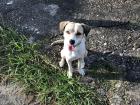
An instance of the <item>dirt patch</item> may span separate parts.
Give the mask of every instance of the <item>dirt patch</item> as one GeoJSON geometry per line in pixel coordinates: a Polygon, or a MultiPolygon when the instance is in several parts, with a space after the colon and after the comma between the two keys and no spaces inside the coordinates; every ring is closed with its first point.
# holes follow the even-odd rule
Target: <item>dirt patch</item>
{"type": "Polygon", "coordinates": [[[30,94],[28,95],[25,94],[24,89],[25,88],[18,86],[20,85],[16,85],[15,83],[10,83],[6,84],[1,84],[0,87],[0,105],[39,105],[39,101],[38,103],[35,99],[35,96],[30,94]]]}

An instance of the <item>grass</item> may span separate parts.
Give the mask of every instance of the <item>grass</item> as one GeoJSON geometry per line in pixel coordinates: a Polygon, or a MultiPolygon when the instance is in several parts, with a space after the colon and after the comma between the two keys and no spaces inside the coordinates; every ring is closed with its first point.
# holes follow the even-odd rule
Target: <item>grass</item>
{"type": "Polygon", "coordinates": [[[79,77],[76,77],[72,79],[68,79],[65,71],[60,70],[56,67],[51,64],[47,56],[40,53],[38,49],[40,48],[40,47],[39,43],[37,43],[29,44],[26,37],[23,35],[19,35],[14,31],[10,29],[2,28],[0,28],[0,74],[5,76],[9,76],[12,80],[13,81],[21,83],[25,88],[27,93],[31,92],[35,94],[38,98],[42,104],[51,105],[107,105],[107,101],[101,98],[100,94],[98,93],[97,92],[97,87],[91,87],[87,85],[83,84],[79,82],[79,77]]]}

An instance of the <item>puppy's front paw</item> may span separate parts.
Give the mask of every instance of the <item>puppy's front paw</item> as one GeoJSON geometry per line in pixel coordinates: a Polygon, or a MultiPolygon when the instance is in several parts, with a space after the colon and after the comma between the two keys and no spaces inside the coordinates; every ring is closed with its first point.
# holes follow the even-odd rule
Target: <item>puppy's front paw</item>
{"type": "Polygon", "coordinates": [[[68,78],[72,78],[72,72],[68,71],[67,74],[68,78]]]}
{"type": "Polygon", "coordinates": [[[62,61],[60,61],[59,64],[60,67],[63,67],[64,66],[64,62],[62,61]]]}
{"type": "Polygon", "coordinates": [[[84,69],[80,69],[79,71],[79,75],[80,73],[83,77],[85,74],[85,73],[84,69]]]}

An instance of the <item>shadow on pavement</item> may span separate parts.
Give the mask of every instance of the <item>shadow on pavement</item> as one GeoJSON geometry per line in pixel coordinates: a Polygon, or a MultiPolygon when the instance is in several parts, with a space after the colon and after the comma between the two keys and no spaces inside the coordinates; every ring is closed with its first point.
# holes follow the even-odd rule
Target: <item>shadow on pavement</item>
{"type": "Polygon", "coordinates": [[[71,21],[81,22],[86,24],[92,27],[93,28],[101,27],[110,28],[114,27],[120,29],[118,28],[122,29],[129,30],[134,30],[135,31],[140,30],[140,24],[136,23],[132,23],[128,21],[126,22],[115,21],[109,20],[91,20],[79,19],[75,19],[71,21]]]}
{"type": "Polygon", "coordinates": [[[140,82],[140,58],[136,57],[125,56],[121,56],[116,54],[106,53],[91,51],[89,51],[90,54],[88,56],[85,60],[86,62],[86,66],[90,71],[87,72],[87,74],[91,75],[93,72],[93,77],[101,78],[111,80],[118,80],[120,79],[133,82],[140,82]]]}

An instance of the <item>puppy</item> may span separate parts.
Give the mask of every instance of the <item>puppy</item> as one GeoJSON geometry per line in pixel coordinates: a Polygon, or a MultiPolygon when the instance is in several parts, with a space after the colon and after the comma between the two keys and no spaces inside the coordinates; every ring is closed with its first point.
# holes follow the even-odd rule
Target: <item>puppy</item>
{"type": "Polygon", "coordinates": [[[60,22],[59,26],[60,32],[63,32],[64,41],[64,45],[62,50],[61,51],[61,61],[59,62],[59,66],[62,67],[64,66],[65,61],[65,59],[68,65],[68,70],[67,74],[68,78],[71,78],[73,73],[72,61],[77,60],[78,60],[78,72],[83,76],[85,75],[84,66],[85,66],[84,57],[88,56],[87,55],[87,52],[85,44],[85,35],[86,37],[90,30],[90,27],[84,24],[80,23],[76,23],[68,21],[62,21],[64,22],[60,22]]]}

